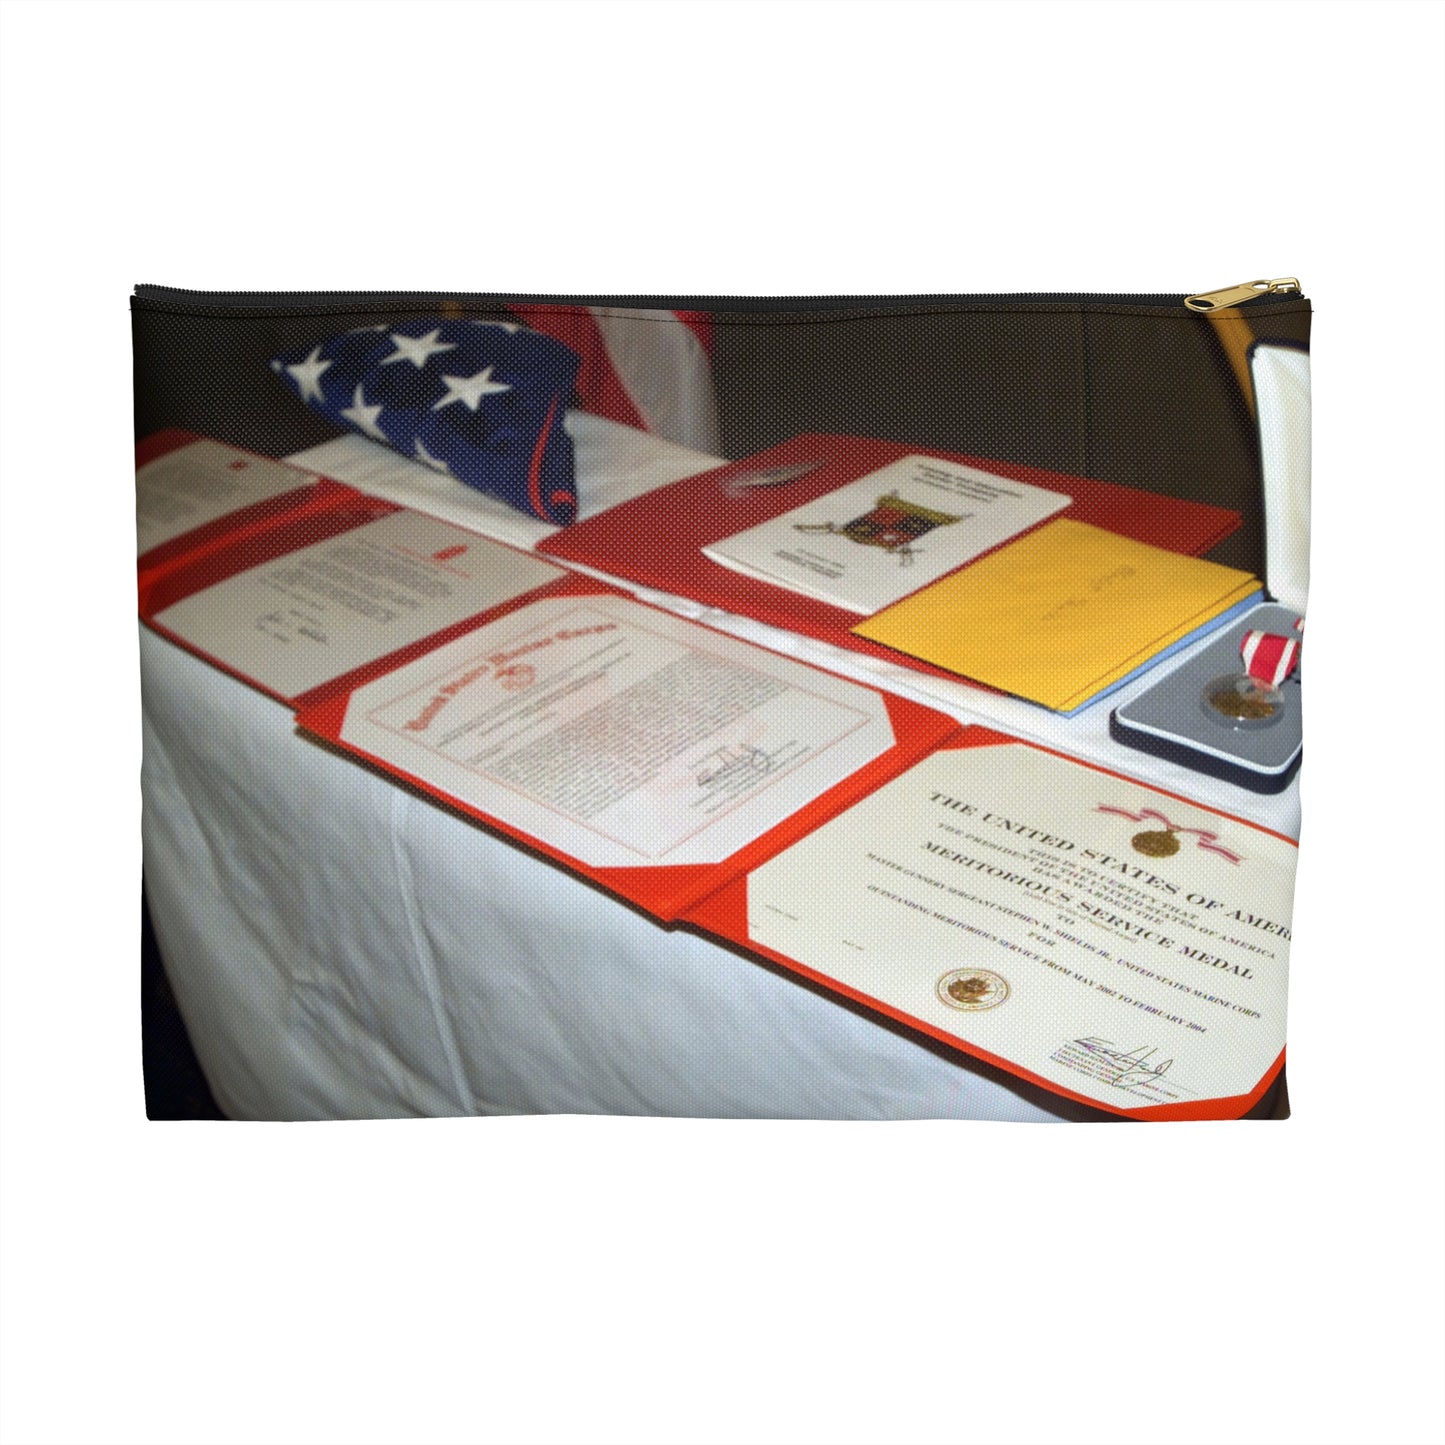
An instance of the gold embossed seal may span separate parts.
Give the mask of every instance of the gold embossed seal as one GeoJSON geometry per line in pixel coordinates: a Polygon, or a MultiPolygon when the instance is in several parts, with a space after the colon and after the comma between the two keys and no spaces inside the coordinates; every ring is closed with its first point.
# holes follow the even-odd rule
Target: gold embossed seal
{"type": "Polygon", "coordinates": [[[1179,852],[1181,846],[1177,837],[1172,831],[1151,831],[1139,832],[1131,838],[1131,842],[1134,849],[1145,856],[1161,858],[1173,856],[1179,852]]]}
{"type": "Polygon", "coordinates": [[[1002,976],[988,969],[966,968],[953,970],[938,979],[937,995],[942,1002],[953,1008],[968,1011],[980,1011],[997,1007],[1010,996],[1010,986],[1002,976]]]}

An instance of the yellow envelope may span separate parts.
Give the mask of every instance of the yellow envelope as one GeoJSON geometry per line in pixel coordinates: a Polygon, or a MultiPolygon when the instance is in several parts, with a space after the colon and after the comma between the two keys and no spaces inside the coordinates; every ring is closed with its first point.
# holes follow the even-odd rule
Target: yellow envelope
{"type": "Polygon", "coordinates": [[[853,629],[854,633],[984,684],[1067,712],[1260,588],[1249,573],[1144,544],[1080,522],[1058,519],[885,609],[853,629]]]}

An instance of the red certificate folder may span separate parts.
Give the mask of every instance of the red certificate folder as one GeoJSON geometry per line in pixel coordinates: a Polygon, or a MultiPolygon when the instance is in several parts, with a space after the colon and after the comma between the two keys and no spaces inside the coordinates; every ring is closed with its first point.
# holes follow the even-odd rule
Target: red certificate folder
{"type": "Polygon", "coordinates": [[[291,512],[217,531],[141,581],[141,614],[150,629],[298,711],[301,726],[668,920],[729,876],[750,868],[916,761],[958,729],[949,717],[648,606],[616,588],[411,510],[334,485],[291,512]],[[613,786],[625,801],[629,780],[564,776],[569,742],[577,774],[589,774],[588,753],[605,756],[609,740],[620,769],[647,771],[654,748],[688,754],[690,742],[714,739],[694,764],[702,778],[671,777],[667,786],[697,794],[675,837],[656,847],[659,822],[643,809],[629,820],[588,829],[597,801],[566,795],[613,786]],[[467,800],[465,783],[474,775],[431,740],[451,732],[468,706],[478,712],[464,739],[514,730],[524,755],[532,733],[542,739],[526,771],[516,769],[490,810],[467,800]],[[454,572],[461,598],[486,597],[485,604],[460,610],[454,597],[445,620],[392,647],[354,623],[359,605],[394,601],[398,575],[416,598],[454,572]],[[643,656],[609,716],[605,703],[628,637],[643,656]],[[298,642],[320,648],[330,630],[333,647],[307,659],[308,685],[296,686],[287,655],[298,642]],[[426,537],[424,553],[375,537],[381,524],[396,525],[405,541],[426,537]],[[767,723],[765,709],[774,693],[790,699],[791,721],[767,723]],[[372,733],[357,740],[347,718],[360,706],[372,733]],[[658,649],[660,681],[648,677],[648,648],[658,649]],[[379,579],[370,598],[357,592],[369,576],[379,579]],[[739,695],[735,733],[723,735],[739,695]],[[397,679],[398,697],[375,701],[397,679]],[[565,845],[575,835],[584,857],[565,845]],[[569,812],[584,819],[555,826],[569,812]],[[422,746],[396,752],[398,740],[422,746]]]}
{"type": "MultiPolygon", "coordinates": [[[[562,864],[665,922],[678,922],[772,962],[1033,1085],[1119,1117],[1161,1121],[1243,1117],[1260,1102],[1283,1068],[1283,958],[1272,920],[1237,904],[1229,885],[1248,888],[1250,869],[1266,874],[1265,893],[1285,879],[1293,841],[1117,774],[981,727],[961,728],[939,713],[881,694],[893,733],[892,746],[758,835],[702,866],[596,866],[521,825],[507,807],[479,808],[423,763],[416,771],[367,747],[355,729],[376,701],[362,688],[303,710],[299,726],[496,832],[562,864]],[[927,831],[928,769],[955,755],[982,753],[979,776],[1008,802],[1009,817],[934,792],[950,847],[898,852],[897,829],[927,831]],[[966,818],[1015,844],[1022,837],[1073,854],[1073,832],[1098,879],[1119,873],[1126,914],[1082,878],[1010,861],[1018,852],[989,853],[968,842],[966,818]],[[1058,779],[1046,773],[1018,796],[1006,774],[1008,758],[1042,763],[1094,802],[1086,811],[1056,797],[1058,779]],[[880,885],[863,875],[854,901],[873,919],[871,939],[827,893],[830,874],[853,876],[861,857],[880,885]],[[916,784],[924,791],[875,833],[873,814],[893,790],[916,784]],[[790,919],[803,946],[776,947],[758,934],[759,917],[776,932],[790,919]],[[1191,905],[1161,929],[1150,911],[1161,898],[1191,905]],[[794,873],[794,894],[768,892],[770,870],[794,873]],[[932,936],[916,931],[919,916],[940,920],[932,936]],[[1042,808],[1038,820],[1064,831],[1033,827],[1030,806],[1042,808]],[[838,827],[853,827],[852,841],[836,839],[838,827]],[[1182,920],[1190,912],[1209,920],[1198,927],[1182,920]],[[1234,936],[1254,929],[1261,945],[1234,936]],[[994,879],[993,899],[978,880],[994,879]]],[[[553,599],[609,598],[640,616],[652,610],[580,578],[569,578],[553,599]]],[[[670,618],[704,642],[710,630],[670,618]]]]}
{"type": "Polygon", "coordinates": [[[797,894],[817,911],[793,920],[800,946],[792,951],[759,941],[759,919],[781,937],[776,920],[794,906],[786,893],[759,887],[761,875],[736,876],[690,909],[684,921],[1043,1089],[1122,1117],[1163,1121],[1243,1117],[1263,1099],[1284,1065],[1284,990],[1288,929],[1237,901],[1231,888],[1276,895],[1287,919],[1295,842],[1283,836],[1109,771],[983,727],[970,726],[942,744],[918,773],[951,755],[979,751],[975,774],[1004,801],[1007,817],[982,806],[963,789],[941,797],[924,786],[905,817],[925,816],[930,797],[937,805],[944,844],[892,853],[897,842],[859,818],[874,882],[858,895],[877,918],[889,966],[868,971],[866,953],[879,939],[841,937],[854,924],[817,892],[826,870],[845,871],[856,856],[825,833],[798,860],[797,894]],[[1048,798],[1037,828],[1008,771],[1010,763],[1033,767],[1048,798]],[[1202,1040],[1227,1064],[1210,1089],[1187,1051],[1202,1040]],[[923,950],[907,928],[920,914],[935,919],[946,946],[923,950]],[[1122,909],[1091,883],[1118,878],[1122,909]],[[1175,910],[1164,923],[1143,895],[1148,889],[1175,910]],[[1035,866],[1021,862],[1020,838],[1033,841],[1035,866]],[[1063,863],[1036,864],[1053,849],[1063,863]],[[1002,853],[979,844],[1007,839],[1002,853]],[[1076,790],[1086,809],[1061,797],[1076,790]]]}
{"type": "MultiPolygon", "coordinates": [[[[325,481],[307,491],[290,510],[257,516],[252,509],[181,544],[170,562],[142,572],[139,581],[139,615],[152,630],[257,689],[293,707],[304,706],[401,665],[502,612],[538,588],[570,581],[566,570],[456,526],[325,481]],[[327,672],[325,652],[303,682],[286,672],[285,645],[233,646],[271,606],[248,601],[249,612],[227,617],[234,600],[210,589],[276,572],[275,612],[286,612],[291,644],[319,648],[314,622],[286,589],[285,566],[305,552],[327,542],[362,539],[364,530],[389,519],[412,522],[429,538],[426,552],[396,558],[396,567],[410,567],[425,591],[454,591],[433,627],[415,625],[399,640],[379,628],[337,651],[338,671],[327,672]],[[500,565],[520,581],[492,580],[500,565]],[[195,601],[182,619],[175,609],[195,601]]],[[[309,578],[312,608],[334,602],[343,616],[347,607],[366,608],[369,598],[356,595],[354,584],[323,558],[321,574],[309,578]]],[[[405,597],[398,605],[392,578],[382,577],[383,591],[377,606],[410,607],[426,618],[425,597],[405,597]]]]}
{"type": "Polygon", "coordinates": [[[244,496],[249,472],[263,469],[268,478],[267,493],[137,553],[138,577],[143,585],[178,566],[246,536],[259,534],[309,511],[329,509],[339,498],[356,495],[353,489],[309,471],[183,430],[168,429],[143,438],[135,447],[139,487],[146,467],[167,457],[180,461],[180,453],[205,453],[204,465],[224,470],[234,479],[236,492],[244,496]],[[295,484],[282,492],[275,489],[277,473],[291,472],[295,484]]]}
{"type": "Polygon", "coordinates": [[[1059,514],[1180,554],[1200,555],[1234,532],[1243,520],[1237,512],[1108,483],[886,441],[837,435],[805,434],[755,456],[679,481],[561,530],[538,545],[540,552],[657,590],[682,596],[844,648],[960,682],[955,675],[853,634],[858,615],[717,564],[701,549],[785,513],[911,454],[931,455],[1071,496],[1072,504],[1059,514]]]}
{"type": "MultiPolygon", "coordinates": [[[[942,713],[817,669],[646,605],[594,579],[569,575],[482,618],[474,631],[390,674],[372,673],[348,691],[334,690],[300,709],[298,726],[493,830],[571,869],[664,921],[675,921],[694,902],[773,856],[920,760],[959,730],[956,722],[942,713]],[[648,770],[689,727],[690,715],[726,699],[725,692],[781,680],[790,688],[790,717],[766,731],[746,718],[723,747],[704,742],[708,761],[657,785],[623,825],[603,824],[595,800],[614,782],[580,756],[570,776],[563,755],[578,738],[612,754],[604,767],[625,772],[629,749],[649,752],[648,770]],[[587,680],[605,670],[609,628],[681,652],[680,660],[629,686],[627,676],[609,693],[586,695],[587,680]],[[446,749],[450,731],[481,740],[511,726],[524,737],[512,755],[481,769],[446,749]],[[717,784],[709,805],[725,830],[734,807],[758,809],[732,831],[710,840],[706,825],[689,834],[695,794],[707,794],[717,784]],[[724,680],[709,681],[719,696],[685,695],[676,673],[699,668],[733,669],[724,680]],[[548,726],[560,712],[564,722],[542,738],[526,768],[511,765],[525,746],[529,709],[548,726]],[[798,735],[818,745],[810,774],[795,766],[798,735]],[[554,677],[537,677],[531,660],[542,656],[556,663],[554,677]],[[454,700],[471,693],[469,718],[450,710],[454,700]],[[795,785],[768,806],[766,794],[792,777],[795,785]],[[685,820],[674,837],[658,837],[673,825],[673,812],[685,820]],[[575,699],[576,722],[569,726],[564,713],[575,699]],[[595,647],[603,662],[584,655],[595,647]]],[[[627,819],[626,802],[620,791],[617,809],[627,819]]]]}

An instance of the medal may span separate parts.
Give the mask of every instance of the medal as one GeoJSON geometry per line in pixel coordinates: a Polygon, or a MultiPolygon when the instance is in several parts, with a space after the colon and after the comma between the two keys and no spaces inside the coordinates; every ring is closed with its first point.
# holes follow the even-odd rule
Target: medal
{"type": "Polygon", "coordinates": [[[1276,717],[1283,705],[1283,697],[1276,688],[1267,685],[1247,675],[1230,674],[1214,680],[1206,687],[1205,700],[1208,706],[1225,718],[1244,723],[1268,721],[1276,717]]]}
{"type": "MultiPolygon", "coordinates": [[[[1217,677],[1205,688],[1203,700],[1207,711],[1227,720],[1235,727],[1249,729],[1271,725],[1282,716],[1287,702],[1280,686],[1293,674],[1298,663],[1300,644],[1298,639],[1257,629],[1246,632],[1240,643],[1240,656],[1245,672],[1217,677]]],[[[1303,627],[1301,618],[1296,627],[1303,627]]]]}

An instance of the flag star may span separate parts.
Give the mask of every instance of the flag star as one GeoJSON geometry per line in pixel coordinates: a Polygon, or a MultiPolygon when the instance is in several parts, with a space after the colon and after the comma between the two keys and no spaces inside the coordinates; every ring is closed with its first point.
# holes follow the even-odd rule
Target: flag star
{"type": "Polygon", "coordinates": [[[389,444],[389,439],[379,426],[377,418],[383,409],[381,405],[369,406],[365,405],[362,382],[355,389],[353,406],[342,411],[341,415],[363,433],[379,441],[389,444]]]}
{"type": "Polygon", "coordinates": [[[454,474],[445,460],[432,456],[424,446],[419,436],[414,443],[416,458],[429,467],[447,476],[455,478],[454,474]]]}
{"type": "Polygon", "coordinates": [[[502,329],[509,334],[514,334],[523,328],[518,324],[495,320],[471,320],[470,324],[479,327],[493,327],[502,329]]]}
{"type": "Polygon", "coordinates": [[[473,413],[477,410],[482,396],[511,390],[511,384],[491,381],[493,366],[489,365],[470,378],[447,376],[441,377],[448,389],[447,394],[431,408],[437,411],[455,402],[462,401],[473,413]]]}
{"type": "Polygon", "coordinates": [[[456,348],[456,343],[445,343],[438,340],[440,328],[436,328],[425,336],[417,339],[393,332],[390,338],[397,349],[379,364],[384,365],[400,361],[410,361],[419,369],[423,367],[432,355],[456,348]]]}
{"type": "Polygon", "coordinates": [[[324,402],[325,398],[319,380],[322,374],[333,365],[331,360],[320,360],[321,346],[317,345],[304,362],[285,367],[299,388],[301,400],[324,402]]]}
{"type": "Polygon", "coordinates": [[[363,326],[351,329],[347,334],[359,334],[371,332],[385,332],[389,330],[388,326],[384,324],[375,324],[377,325],[363,326]]]}

